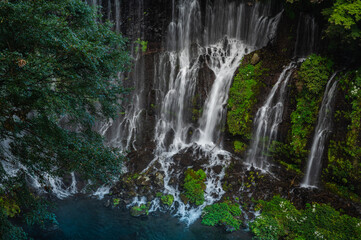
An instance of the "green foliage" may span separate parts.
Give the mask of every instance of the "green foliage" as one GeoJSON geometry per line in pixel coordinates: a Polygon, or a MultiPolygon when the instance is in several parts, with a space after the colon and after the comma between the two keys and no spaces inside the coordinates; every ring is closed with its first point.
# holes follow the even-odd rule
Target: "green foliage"
{"type": "Polygon", "coordinates": [[[144,41],[139,38],[134,42],[136,43],[136,47],[135,50],[137,54],[139,51],[139,47],[141,47],[142,52],[146,52],[147,50],[148,41],[144,41]]]}
{"type": "Polygon", "coordinates": [[[329,25],[326,32],[328,35],[341,34],[345,35],[343,37],[346,41],[355,40],[361,40],[361,31],[360,27],[361,19],[361,0],[336,0],[331,7],[323,10],[323,14],[328,18],[329,25]]]}
{"type": "Polygon", "coordinates": [[[113,206],[115,206],[119,205],[120,201],[120,199],[118,198],[114,198],[113,201],[113,206]]]}
{"type": "Polygon", "coordinates": [[[354,202],[361,203],[361,197],[354,193],[349,190],[349,188],[342,186],[340,186],[334,183],[331,183],[327,182],[326,184],[325,182],[325,187],[332,192],[337,195],[350,200],[354,202]]]}
{"type": "Polygon", "coordinates": [[[239,72],[235,77],[229,92],[227,119],[227,123],[230,134],[237,135],[245,139],[250,139],[251,135],[252,119],[252,110],[255,105],[257,101],[257,96],[261,83],[259,79],[263,72],[261,68],[262,63],[260,62],[255,66],[248,64],[239,68],[239,72]]]}
{"type": "Polygon", "coordinates": [[[307,204],[306,209],[304,210],[298,210],[287,200],[283,199],[276,195],[271,201],[259,201],[258,207],[262,209],[262,212],[260,216],[256,218],[254,222],[250,223],[250,227],[257,239],[311,239],[333,239],[337,240],[348,239],[361,239],[361,220],[347,215],[342,215],[337,211],[328,205],[322,204],[307,204]]]}
{"type": "Polygon", "coordinates": [[[324,86],[325,86],[330,76],[332,70],[333,62],[326,58],[313,54],[312,54],[303,62],[298,73],[300,78],[304,83],[309,93],[314,94],[322,94],[324,90],[324,86]]]}
{"type": "Polygon", "coordinates": [[[2,106],[0,111],[1,139],[12,139],[11,152],[33,175],[40,171],[47,171],[53,174],[62,174],[69,171],[76,171],[83,174],[85,178],[106,180],[120,169],[120,160],[116,151],[103,146],[102,138],[91,130],[96,120],[104,120],[115,115],[119,106],[116,102],[123,91],[120,82],[115,80],[118,72],[126,70],[129,57],[125,50],[125,41],[121,36],[111,31],[110,23],[99,24],[95,21],[96,11],[80,0],[50,1],[42,0],[38,1],[0,1],[0,14],[2,18],[0,26],[1,35],[0,48],[0,91],[2,106]],[[81,129],[84,131],[71,131],[60,127],[59,120],[70,129],[81,129]]]}
{"type": "Polygon", "coordinates": [[[293,171],[295,173],[299,175],[303,175],[303,173],[300,168],[300,159],[295,158],[293,150],[290,144],[286,144],[281,142],[275,141],[273,141],[270,147],[269,153],[273,156],[273,158],[277,161],[289,171],[293,171]]]}
{"type": "Polygon", "coordinates": [[[234,140],[234,151],[237,153],[241,153],[245,151],[246,149],[246,145],[242,142],[236,140],[235,142],[234,140]]]}
{"type": "MultiPolygon", "coordinates": [[[[46,171],[51,175],[61,175],[73,171],[81,174],[84,179],[107,182],[111,180],[115,174],[119,174],[122,160],[117,149],[111,149],[104,146],[102,137],[92,130],[96,121],[104,121],[115,116],[120,107],[118,100],[125,91],[117,77],[118,72],[129,70],[129,54],[125,51],[126,45],[125,39],[112,31],[110,22],[100,23],[95,21],[98,17],[96,11],[81,0],[9,0],[0,2],[0,141],[10,140],[10,148],[5,150],[1,144],[0,159],[11,164],[16,162],[27,168],[27,174],[38,176],[41,183],[43,179],[42,172],[46,171]],[[5,155],[6,150],[9,154],[5,155]]],[[[47,221],[53,221],[54,216],[47,211],[46,204],[40,199],[34,199],[29,192],[22,197],[12,192],[26,191],[26,187],[24,182],[14,190],[11,184],[17,181],[7,176],[0,165],[0,182],[5,188],[6,202],[15,201],[11,212],[6,204],[2,203],[2,218],[0,225],[9,226],[10,222],[5,222],[5,216],[11,217],[18,210],[13,211],[16,204],[21,209],[20,216],[28,224],[43,224],[47,221]]],[[[16,227],[1,228],[16,232],[0,232],[4,237],[16,234],[21,238],[16,227]]],[[[19,173],[23,180],[25,175],[19,173]]]]}
{"type": "Polygon", "coordinates": [[[211,205],[207,206],[203,209],[202,216],[202,224],[210,226],[221,225],[223,225],[222,224],[231,228],[231,231],[238,230],[239,230],[242,223],[242,221],[238,219],[242,214],[238,204],[233,204],[229,201],[226,201],[222,203],[218,203],[211,205]]]}
{"type": "Polygon", "coordinates": [[[20,208],[17,204],[13,199],[9,199],[4,196],[2,197],[0,197],[0,208],[2,208],[6,216],[10,217],[14,217],[16,215],[20,213],[20,208]]]}
{"type": "Polygon", "coordinates": [[[199,171],[195,171],[192,169],[187,169],[185,173],[184,186],[183,184],[184,190],[184,194],[188,201],[197,205],[199,205],[203,204],[204,200],[204,191],[206,188],[206,186],[204,182],[206,180],[206,176],[205,172],[201,169],[197,170],[199,171]]]}
{"type": "Polygon", "coordinates": [[[0,239],[2,240],[6,240],[10,239],[15,240],[23,240],[27,239],[27,235],[26,234],[23,230],[22,228],[14,226],[8,219],[8,215],[7,214],[2,207],[1,209],[0,207],[0,239]]]}
{"type": "Polygon", "coordinates": [[[8,219],[14,217],[19,217],[26,225],[37,225],[44,229],[46,223],[51,223],[58,224],[54,215],[48,211],[49,203],[43,199],[35,196],[30,192],[28,188],[24,187],[25,183],[23,177],[20,176],[14,179],[10,178],[3,182],[3,189],[0,189],[0,239],[27,239],[27,236],[21,227],[14,226],[12,222],[8,219]]]}
{"type": "Polygon", "coordinates": [[[322,96],[324,89],[331,74],[333,62],[327,59],[313,54],[308,57],[302,64],[300,70],[298,71],[299,79],[298,85],[303,87],[296,99],[297,103],[296,110],[291,115],[291,119],[292,127],[291,132],[292,138],[291,143],[292,150],[295,156],[301,159],[305,158],[308,152],[306,148],[307,140],[310,138],[316,122],[320,103],[322,100],[322,96]]]}
{"type": "Polygon", "coordinates": [[[174,200],[174,196],[170,194],[166,195],[165,195],[161,197],[161,202],[164,204],[169,206],[170,208],[172,205],[174,200]]]}

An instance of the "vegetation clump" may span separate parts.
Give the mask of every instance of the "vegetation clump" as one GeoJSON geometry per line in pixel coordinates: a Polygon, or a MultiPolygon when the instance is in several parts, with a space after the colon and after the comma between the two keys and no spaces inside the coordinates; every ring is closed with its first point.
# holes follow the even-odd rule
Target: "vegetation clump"
{"type": "Polygon", "coordinates": [[[262,63],[260,62],[254,66],[250,64],[245,65],[240,67],[237,74],[234,78],[232,85],[229,92],[227,119],[227,124],[229,132],[233,135],[238,135],[243,139],[247,139],[247,140],[251,138],[252,117],[252,111],[253,107],[257,102],[257,96],[261,83],[258,78],[262,75],[262,63]]]}
{"type": "Polygon", "coordinates": [[[240,141],[236,140],[235,142],[234,140],[234,151],[237,153],[241,153],[246,150],[246,144],[240,141]]]}
{"type": "Polygon", "coordinates": [[[238,204],[233,204],[229,201],[225,201],[225,202],[213,204],[213,205],[206,206],[203,210],[202,215],[202,224],[210,226],[221,225],[225,225],[229,231],[232,231],[239,230],[242,223],[242,222],[239,218],[241,217],[242,213],[240,209],[238,204]]]}
{"type": "Polygon", "coordinates": [[[195,171],[192,169],[187,169],[185,173],[184,186],[183,184],[184,190],[183,199],[197,205],[200,205],[204,203],[204,191],[206,188],[205,182],[206,178],[206,176],[205,172],[201,169],[197,170],[199,171],[195,171]]]}
{"type": "Polygon", "coordinates": [[[119,206],[120,200],[119,198],[118,198],[114,198],[113,201],[113,205],[115,208],[118,204],[119,206]]]}
{"type": "Polygon", "coordinates": [[[250,229],[255,235],[257,239],[271,240],[282,239],[336,239],[334,240],[350,239],[354,240],[361,239],[361,220],[347,215],[342,215],[337,211],[328,205],[315,203],[313,204],[307,204],[305,210],[297,210],[291,202],[276,195],[271,201],[259,201],[258,207],[263,210],[262,211],[261,215],[256,218],[254,222],[250,223],[250,229]]]}
{"type": "Polygon", "coordinates": [[[161,198],[161,202],[164,204],[169,206],[170,208],[172,205],[174,200],[174,196],[170,194],[166,195],[163,195],[161,198]]]}
{"type": "Polygon", "coordinates": [[[147,204],[142,204],[138,206],[137,205],[132,207],[130,211],[130,214],[135,217],[138,217],[144,215],[148,215],[149,213],[149,209],[150,205],[149,203],[147,204]]]}

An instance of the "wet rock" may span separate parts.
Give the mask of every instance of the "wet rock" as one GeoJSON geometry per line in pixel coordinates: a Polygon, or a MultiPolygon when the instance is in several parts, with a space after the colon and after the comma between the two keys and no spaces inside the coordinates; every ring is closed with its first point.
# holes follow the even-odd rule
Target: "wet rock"
{"type": "Polygon", "coordinates": [[[158,172],[155,174],[155,184],[159,186],[159,187],[163,187],[164,185],[164,175],[162,173],[158,172]]]}
{"type": "Polygon", "coordinates": [[[228,232],[232,232],[236,230],[235,227],[229,225],[225,225],[225,230],[228,232]]]}
{"type": "Polygon", "coordinates": [[[110,203],[111,205],[110,200],[111,199],[107,199],[104,204],[104,206],[108,208],[109,206],[110,208],[110,203]]]}
{"type": "Polygon", "coordinates": [[[214,167],[213,166],[213,170],[216,174],[220,174],[222,170],[223,167],[219,165],[218,165],[214,167]]]}
{"type": "Polygon", "coordinates": [[[151,184],[150,178],[147,176],[141,176],[136,180],[136,184],[142,186],[150,186],[151,184]]]}

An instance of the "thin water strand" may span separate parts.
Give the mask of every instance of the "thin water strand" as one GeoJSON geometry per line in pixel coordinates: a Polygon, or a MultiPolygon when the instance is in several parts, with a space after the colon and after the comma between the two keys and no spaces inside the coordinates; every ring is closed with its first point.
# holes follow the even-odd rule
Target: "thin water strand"
{"type": "Polygon", "coordinates": [[[317,187],[319,177],[322,164],[322,158],[325,145],[328,136],[332,129],[332,119],[334,107],[334,103],[337,90],[338,80],[335,80],[337,73],[336,71],[331,77],[327,84],[321,106],[319,113],[318,120],[314,136],[310,153],[308,159],[307,167],[305,175],[303,180],[301,186],[306,187],[317,187]]]}
{"type": "Polygon", "coordinates": [[[255,124],[252,137],[252,141],[249,149],[246,161],[249,164],[255,167],[260,169],[267,170],[269,164],[268,161],[268,152],[272,141],[276,140],[278,131],[279,124],[282,122],[284,108],[287,91],[287,85],[295,67],[295,63],[291,62],[287,67],[286,66],[280,75],[277,82],[273,87],[266,100],[262,107],[258,110],[255,119],[255,124]]]}

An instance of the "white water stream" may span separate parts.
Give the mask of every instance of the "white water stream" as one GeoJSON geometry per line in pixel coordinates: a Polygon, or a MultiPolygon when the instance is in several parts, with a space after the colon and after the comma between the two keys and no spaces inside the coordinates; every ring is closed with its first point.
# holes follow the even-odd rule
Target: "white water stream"
{"type": "Polygon", "coordinates": [[[246,162],[251,165],[257,168],[267,171],[269,166],[268,157],[269,156],[268,151],[272,142],[277,139],[278,128],[280,123],[282,122],[285,102],[286,97],[287,93],[287,85],[290,78],[296,66],[296,64],[292,62],[286,67],[284,69],[280,75],[277,82],[273,87],[266,100],[262,107],[258,110],[255,119],[251,145],[248,151],[246,162]]]}
{"type": "MultiPolygon", "coordinates": [[[[172,2],[172,20],[168,27],[165,50],[154,63],[154,80],[153,84],[158,112],[156,114],[156,123],[154,127],[155,157],[146,170],[161,172],[164,176],[164,193],[174,195],[175,199],[171,209],[174,214],[189,224],[199,217],[204,206],[211,204],[220,199],[224,192],[221,185],[221,181],[224,175],[224,169],[228,164],[231,155],[222,148],[222,129],[224,125],[228,93],[234,74],[238,67],[243,56],[248,53],[264,46],[275,37],[277,28],[282,12],[275,12],[272,2],[256,2],[216,0],[212,2],[207,2],[206,6],[202,11],[199,0],[181,0],[172,2]],[[173,184],[171,178],[179,179],[182,173],[173,168],[175,164],[174,155],[192,146],[194,152],[192,161],[208,160],[201,166],[207,174],[205,196],[205,203],[197,207],[185,204],[180,200],[179,181],[173,184]],[[202,109],[202,115],[197,123],[191,122],[189,110],[196,90],[199,71],[204,63],[214,74],[215,78],[202,109]],[[215,166],[221,166],[222,170],[217,173],[213,170],[215,166]]],[[[124,150],[136,149],[136,142],[140,140],[138,134],[145,131],[142,116],[147,100],[144,94],[145,85],[144,62],[136,61],[133,78],[134,82],[134,88],[133,97],[126,111],[119,118],[106,123],[98,127],[99,131],[107,137],[110,145],[122,148],[124,150]]],[[[60,198],[66,197],[76,192],[76,180],[73,173],[70,187],[64,187],[62,179],[44,175],[53,192],[60,198]]],[[[115,0],[115,13],[110,13],[111,9],[108,1],[107,17],[111,17],[116,21],[115,30],[120,31],[121,23],[120,0],[115,0]]],[[[108,191],[108,187],[104,186],[95,193],[101,198],[108,191]]],[[[138,15],[144,14],[143,1],[139,1],[138,15]]],[[[41,189],[43,185],[39,179],[33,179],[33,184],[41,189]]],[[[132,204],[139,204],[145,202],[144,198],[135,198],[132,204]]],[[[153,212],[160,207],[156,199],[151,208],[153,212]]],[[[102,1],[91,0],[94,6],[102,1]]],[[[138,37],[143,38],[140,30],[138,37]]]]}
{"type": "Polygon", "coordinates": [[[336,79],[337,71],[331,77],[327,84],[318,117],[318,121],[316,127],[311,149],[308,159],[307,167],[305,175],[301,185],[303,187],[317,187],[318,181],[320,176],[320,172],[322,165],[322,158],[326,140],[328,136],[332,129],[332,120],[335,98],[337,90],[338,80],[336,79]]]}
{"type": "MultiPolygon", "coordinates": [[[[173,19],[168,28],[167,51],[162,54],[155,66],[154,85],[156,89],[157,107],[160,105],[155,128],[155,158],[143,172],[151,170],[164,174],[164,194],[172,194],[175,198],[171,209],[175,215],[189,224],[199,217],[204,206],[209,205],[220,199],[224,193],[221,184],[221,180],[224,176],[224,168],[228,165],[230,154],[222,149],[222,130],[224,123],[229,89],[235,72],[245,54],[267,44],[274,35],[282,12],[270,17],[271,9],[270,5],[257,3],[252,6],[242,3],[215,1],[214,5],[208,5],[205,13],[201,12],[199,0],[184,0],[173,6],[173,19]],[[205,202],[201,206],[195,207],[189,204],[185,204],[180,200],[179,182],[174,183],[171,178],[178,179],[182,173],[174,167],[176,163],[173,156],[191,146],[194,152],[192,161],[196,162],[202,159],[208,159],[201,167],[207,173],[205,196],[205,202]],[[203,113],[196,125],[189,120],[191,102],[194,96],[198,78],[198,73],[202,63],[203,58],[206,65],[214,74],[215,78],[210,91],[203,105],[203,113]],[[213,170],[213,166],[221,166],[222,170],[217,173],[213,170]],[[206,20],[205,27],[201,25],[202,14],[206,20]]],[[[150,211],[155,211],[161,207],[158,200],[154,200],[150,211]]],[[[131,205],[142,204],[135,199],[131,205]]]]}

